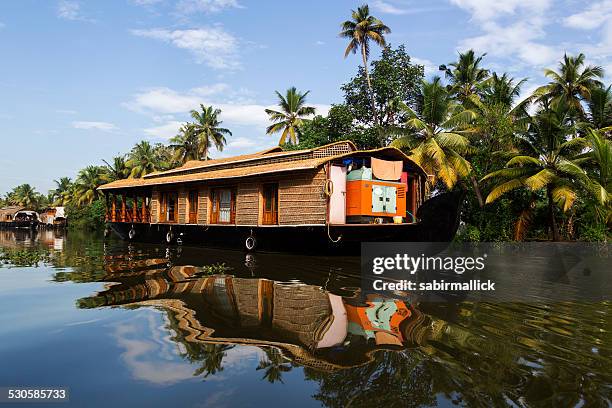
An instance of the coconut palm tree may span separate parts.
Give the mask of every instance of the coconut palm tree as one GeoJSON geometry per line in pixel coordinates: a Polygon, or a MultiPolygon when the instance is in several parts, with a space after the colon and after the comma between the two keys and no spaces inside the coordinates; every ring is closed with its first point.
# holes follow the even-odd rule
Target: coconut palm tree
{"type": "Polygon", "coordinates": [[[306,98],[310,91],[303,93],[298,92],[295,86],[286,90],[285,97],[277,91],[275,91],[278,98],[278,105],[281,110],[264,109],[273,123],[266,130],[267,135],[282,132],[279,145],[287,143],[297,144],[302,131],[300,129],[304,122],[308,121],[307,116],[315,115],[315,108],[310,106],[305,106],[306,98]]]}
{"type": "Polygon", "coordinates": [[[395,129],[396,132],[404,135],[392,141],[391,145],[410,152],[410,158],[426,170],[428,174],[435,175],[450,189],[456,184],[459,179],[468,176],[472,170],[470,163],[461,156],[470,150],[469,131],[459,130],[475,118],[473,111],[462,109],[453,102],[447,90],[441,83],[439,77],[434,77],[431,82],[423,81],[420,92],[420,97],[422,101],[422,113],[415,112],[405,104],[400,105],[407,115],[406,129],[395,129]]]}
{"type": "Polygon", "coordinates": [[[206,343],[203,348],[202,359],[202,366],[195,371],[194,376],[198,376],[204,374],[203,377],[206,378],[210,375],[214,375],[223,370],[223,358],[227,355],[227,351],[233,348],[235,346],[223,344],[206,343]]]}
{"type": "MultiPolygon", "coordinates": [[[[506,73],[500,76],[495,72],[493,72],[490,77],[483,81],[480,87],[483,102],[490,104],[498,104],[510,107],[512,107],[519,96],[523,85],[527,82],[527,79],[522,79],[517,82],[506,73]]],[[[530,97],[524,101],[531,101],[530,97]]]]}
{"type": "Polygon", "coordinates": [[[126,163],[125,156],[115,156],[112,160],[112,164],[103,159],[102,161],[105,163],[107,177],[108,181],[112,181],[124,179],[129,177],[130,173],[130,169],[126,163]]]}
{"type": "Polygon", "coordinates": [[[32,186],[28,184],[23,184],[14,188],[13,191],[8,194],[8,200],[7,200],[10,204],[15,205],[26,207],[30,209],[36,209],[38,206],[40,200],[40,196],[32,186]]]}
{"type": "Polygon", "coordinates": [[[588,151],[578,156],[576,162],[584,168],[590,176],[590,184],[586,187],[590,194],[590,204],[594,211],[598,220],[605,223],[610,223],[612,220],[612,207],[609,198],[612,193],[612,142],[606,139],[600,130],[588,129],[585,138],[588,151]],[[605,205],[598,205],[603,202],[605,205]]]}
{"type": "Polygon", "coordinates": [[[198,140],[191,124],[187,123],[180,128],[177,135],[170,139],[170,148],[172,148],[174,152],[173,156],[173,160],[177,160],[181,165],[190,160],[199,160],[199,151],[198,140]]]}
{"type": "Polygon", "coordinates": [[[210,148],[214,145],[218,151],[222,151],[227,142],[225,137],[232,135],[231,131],[225,128],[218,127],[223,123],[218,118],[221,112],[220,108],[214,110],[212,106],[206,107],[200,103],[201,113],[193,109],[190,113],[195,122],[190,125],[194,134],[198,141],[198,154],[204,160],[208,160],[208,155],[210,148]]]}
{"type": "Polygon", "coordinates": [[[489,76],[489,71],[480,67],[483,57],[487,54],[483,54],[477,57],[472,49],[463,53],[459,53],[458,61],[451,63],[447,66],[442,64],[439,68],[444,72],[450,83],[449,88],[452,95],[456,96],[459,100],[463,101],[471,95],[478,93],[479,87],[489,76]]]}
{"type": "Polygon", "coordinates": [[[147,174],[160,170],[163,166],[163,164],[159,162],[155,149],[148,141],[142,141],[134,146],[129,154],[126,164],[131,170],[130,173],[130,177],[135,178],[139,178],[147,174]]]}
{"type": "Polygon", "coordinates": [[[555,109],[545,104],[533,119],[527,135],[518,137],[521,143],[521,152],[515,155],[507,162],[504,168],[487,174],[482,180],[489,180],[493,182],[494,186],[487,196],[486,203],[490,203],[496,200],[509,191],[519,188],[527,188],[533,192],[544,191],[548,202],[549,225],[553,241],[558,241],[560,236],[555,213],[555,205],[559,206],[564,212],[569,210],[576,200],[577,192],[581,186],[590,185],[590,179],[585,171],[574,158],[579,151],[584,147],[584,139],[580,138],[568,139],[576,130],[571,120],[572,110],[568,105],[555,105],[555,109]]]}
{"type": "Polygon", "coordinates": [[[591,89],[589,101],[587,101],[588,109],[587,121],[589,125],[595,129],[602,129],[612,127],[612,84],[606,88],[602,86],[591,89]]]}
{"type": "Polygon", "coordinates": [[[89,204],[101,197],[103,195],[96,189],[101,185],[106,183],[108,175],[106,167],[100,166],[96,166],[90,165],[83,169],[79,172],[74,185],[74,197],[73,201],[78,205],[89,204]]]}
{"type": "Polygon", "coordinates": [[[263,378],[272,383],[279,381],[279,382],[283,383],[282,377],[282,373],[291,371],[292,367],[287,361],[280,351],[273,347],[268,348],[264,348],[265,358],[261,359],[255,370],[265,370],[263,378]]]}
{"type": "Polygon", "coordinates": [[[52,192],[53,201],[53,205],[59,206],[63,206],[67,205],[70,200],[70,196],[73,183],[69,177],[62,177],[58,180],[54,180],[56,187],[52,192]]]}
{"type": "Polygon", "coordinates": [[[515,137],[519,134],[523,134],[527,131],[530,119],[526,108],[532,99],[529,97],[517,103],[515,101],[520,94],[521,85],[526,81],[524,79],[515,83],[514,79],[505,74],[501,77],[494,73],[491,77],[482,83],[481,91],[483,95],[472,94],[465,97],[463,105],[470,107],[475,116],[473,120],[464,130],[468,131],[471,143],[475,149],[475,154],[470,157],[475,168],[470,177],[479,205],[482,209],[485,203],[478,179],[488,173],[492,165],[497,162],[493,159],[499,155],[493,153],[512,151],[515,147],[515,137]]]}
{"type": "Polygon", "coordinates": [[[585,55],[581,53],[575,57],[565,54],[562,61],[560,62],[558,72],[551,69],[545,69],[544,74],[552,80],[549,84],[539,87],[534,93],[539,96],[549,96],[553,98],[553,104],[561,104],[570,108],[573,115],[579,119],[585,118],[584,109],[581,102],[590,100],[591,96],[591,90],[595,88],[602,88],[602,83],[598,80],[603,77],[603,69],[599,66],[584,66],[585,55]]]}
{"type": "Polygon", "coordinates": [[[370,50],[370,40],[382,47],[386,46],[385,34],[391,33],[391,29],[380,20],[369,13],[369,6],[365,4],[355,10],[351,10],[351,20],[344,21],[341,25],[341,31],[339,36],[350,39],[344,55],[345,59],[351,53],[355,54],[359,48],[360,50],[369,91],[371,101],[373,117],[375,118],[374,123],[378,122],[377,118],[373,91],[368,66],[368,61],[370,50]]]}

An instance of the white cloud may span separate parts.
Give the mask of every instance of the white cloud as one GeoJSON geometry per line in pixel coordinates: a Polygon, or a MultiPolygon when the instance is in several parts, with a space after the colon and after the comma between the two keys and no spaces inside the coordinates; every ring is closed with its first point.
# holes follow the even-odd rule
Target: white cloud
{"type": "Polygon", "coordinates": [[[315,42],[315,45],[321,46],[327,44],[323,41],[321,41],[319,40],[315,42]]]}
{"type": "Polygon", "coordinates": [[[132,110],[141,112],[146,111],[163,114],[176,113],[186,113],[198,106],[202,102],[202,98],[200,98],[194,94],[181,94],[169,88],[161,87],[163,88],[154,88],[138,94],[134,96],[133,100],[123,105],[132,110]]]}
{"type": "Polygon", "coordinates": [[[570,15],[563,20],[564,25],[574,28],[588,30],[594,29],[602,25],[608,20],[612,18],[612,0],[605,0],[592,4],[587,8],[581,12],[570,15]]]}
{"type": "Polygon", "coordinates": [[[546,37],[545,26],[550,23],[549,10],[551,0],[534,0],[530,1],[518,0],[497,1],[479,0],[450,0],[454,4],[470,13],[483,33],[479,35],[461,40],[458,46],[459,50],[473,49],[479,52],[506,59],[518,59],[522,64],[540,66],[554,62],[561,51],[556,47],[543,42],[546,37]]]}
{"type": "MultiPolygon", "coordinates": [[[[143,129],[144,133],[152,137],[168,139],[176,134],[182,123],[189,120],[188,112],[193,109],[198,109],[200,104],[221,109],[220,118],[223,122],[223,126],[233,131],[237,127],[249,127],[249,139],[237,137],[228,139],[228,147],[231,152],[259,145],[261,140],[252,141],[251,136],[264,136],[265,128],[269,123],[268,115],[264,112],[266,108],[276,108],[276,106],[258,103],[243,96],[249,94],[248,90],[240,89],[236,91],[231,90],[227,84],[218,83],[193,88],[185,92],[181,92],[165,87],[154,88],[135,94],[131,100],[123,104],[128,109],[151,116],[156,125],[143,129]]],[[[330,108],[328,104],[309,104],[316,108],[317,114],[326,115],[330,108]]]]}
{"type": "Polygon", "coordinates": [[[78,129],[83,129],[90,130],[92,129],[104,131],[111,131],[119,129],[113,124],[108,122],[94,121],[72,121],[72,127],[78,129]]]}
{"type": "Polygon", "coordinates": [[[500,17],[504,15],[510,15],[522,10],[531,13],[540,13],[548,9],[551,0],[505,0],[501,1],[491,0],[451,0],[451,3],[471,13],[475,19],[482,21],[486,21],[500,17]]]}
{"type": "Polygon", "coordinates": [[[65,109],[58,109],[57,108],[56,113],[72,115],[77,114],[77,111],[73,110],[65,109]]]}
{"type": "Polygon", "coordinates": [[[240,149],[253,147],[259,144],[255,141],[251,139],[249,139],[245,137],[236,137],[238,138],[233,138],[228,142],[227,147],[230,148],[240,149]]]}
{"type": "Polygon", "coordinates": [[[89,19],[82,15],[79,2],[68,0],[62,0],[58,2],[57,11],[57,16],[60,18],[73,21],[78,21],[93,22],[93,20],[89,19]]]}
{"type": "Polygon", "coordinates": [[[174,45],[175,47],[189,51],[195,58],[197,63],[203,63],[215,69],[236,69],[241,67],[237,57],[238,41],[235,37],[225,31],[220,27],[205,28],[182,30],[151,29],[143,30],[138,29],[130,31],[132,34],[142,37],[156,39],[174,45]]]}
{"type": "Polygon", "coordinates": [[[175,121],[169,121],[163,125],[147,128],[143,130],[146,135],[156,138],[165,139],[169,139],[175,136],[180,128],[183,122],[175,121]]]}
{"type": "Polygon", "coordinates": [[[131,0],[131,2],[137,5],[142,6],[148,6],[156,4],[161,2],[164,0],[131,0]]]}
{"type": "Polygon", "coordinates": [[[380,1],[374,1],[372,4],[373,9],[382,13],[392,14],[396,15],[400,15],[407,14],[409,10],[402,9],[397,7],[390,3],[379,0],[380,1]]]}
{"type": "Polygon", "coordinates": [[[515,23],[504,26],[502,26],[494,22],[488,22],[483,25],[484,34],[482,35],[462,40],[459,44],[459,50],[474,49],[480,52],[485,52],[491,55],[499,57],[510,57],[515,56],[525,63],[531,65],[543,65],[548,64],[556,60],[560,53],[555,47],[543,44],[537,41],[545,36],[542,28],[542,24],[539,18],[523,19],[515,23]]]}
{"type": "Polygon", "coordinates": [[[176,8],[177,12],[182,15],[187,16],[197,13],[215,13],[230,8],[243,8],[236,0],[182,0],[177,3],[176,8]]]}
{"type": "Polygon", "coordinates": [[[424,73],[426,77],[429,77],[435,75],[440,75],[439,67],[440,66],[427,59],[420,58],[416,57],[411,57],[411,62],[414,64],[423,65],[424,67],[424,73]]]}

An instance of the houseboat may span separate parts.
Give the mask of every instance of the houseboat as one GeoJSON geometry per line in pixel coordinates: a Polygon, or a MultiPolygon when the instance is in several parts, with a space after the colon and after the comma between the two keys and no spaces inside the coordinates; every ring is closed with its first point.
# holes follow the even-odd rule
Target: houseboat
{"type": "Polygon", "coordinates": [[[0,208],[0,227],[7,228],[23,228],[36,229],[38,226],[40,221],[38,213],[20,206],[10,206],[8,207],[0,208]]]}
{"type": "Polygon", "coordinates": [[[359,250],[361,242],[400,241],[450,241],[456,232],[463,193],[442,194],[427,200],[427,173],[401,151],[392,147],[359,151],[351,141],[343,141],[311,149],[287,151],[277,147],[252,154],[205,161],[189,161],[176,169],[148,174],[142,178],[118,180],[98,187],[105,195],[107,206],[106,219],[109,229],[125,240],[178,244],[242,247],[250,251],[255,249],[296,251],[334,249],[359,250]]]}
{"type": "Polygon", "coordinates": [[[67,225],[67,219],[65,213],[65,209],[62,205],[58,207],[50,207],[43,210],[40,214],[40,219],[41,225],[47,228],[65,228],[67,225]]]}

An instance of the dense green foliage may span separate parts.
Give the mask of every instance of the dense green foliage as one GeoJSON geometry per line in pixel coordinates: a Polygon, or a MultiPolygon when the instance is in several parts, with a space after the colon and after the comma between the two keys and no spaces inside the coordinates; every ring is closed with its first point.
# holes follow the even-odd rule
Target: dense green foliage
{"type": "Polygon", "coordinates": [[[66,209],[66,214],[70,227],[78,229],[99,230],[104,227],[105,203],[103,199],[98,199],[87,205],[80,206],[72,204],[69,204],[66,209]]]}

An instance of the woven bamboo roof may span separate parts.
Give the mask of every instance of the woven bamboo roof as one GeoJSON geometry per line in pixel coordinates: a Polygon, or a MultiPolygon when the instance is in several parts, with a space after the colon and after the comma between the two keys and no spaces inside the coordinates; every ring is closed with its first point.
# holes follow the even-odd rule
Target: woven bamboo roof
{"type": "MultiPolygon", "coordinates": [[[[403,152],[393,147],[387,147],[376,149],[360,151],[356,149],[347,153],[333,154],[322,157],[316,157],[317,152],[343,142],[339,142],[314,149],[301,150],[288,152],[275,150],[265,153],[260,152],[249,155],[245,155],[212,161],[202,162],[207,164],[202,166],[191,164],[169,171],[155,174],[155,177],[146,176],[139,179],[127,179],[119,180],[100,186],[98,190],[105,190],[153,186],[160,185],[240,178],[251,176],[317,169],[329,161],[362,155],[371,155],[400,160],[408,161],[425,175],[424,171],[415,163],[410,160],[403,152]],[[289,159],[280,161],[268,160],[282,157],[286,153],[289,159]]],[[[353,147],[352,142],[348,142],[353,147]]]]}
{"type": "Polygon", "coordinates": [[[18,211],[24,210],[27,208],[20,206],[9,206],[1,208],[0,209],[0,219],[4,219],[6,215],[14,216],[18,211]]]}
{"type": "Polygon", "coordinates": [[[313,151],[315,149],[305,149],[301,150],[285,151],[277,145],[276,147],[254,153],[235,156],[224,158],[205,160],[190,160],[178,168],[160,172],[154,172],[144,176],[144,178],[150,178],[159,177],[163,175],[179,173],[188,170],[200,169],[214,167],[225,164],[236,163],[253,160],[253,161],[282,156],[295,156],[313,151]]]}

